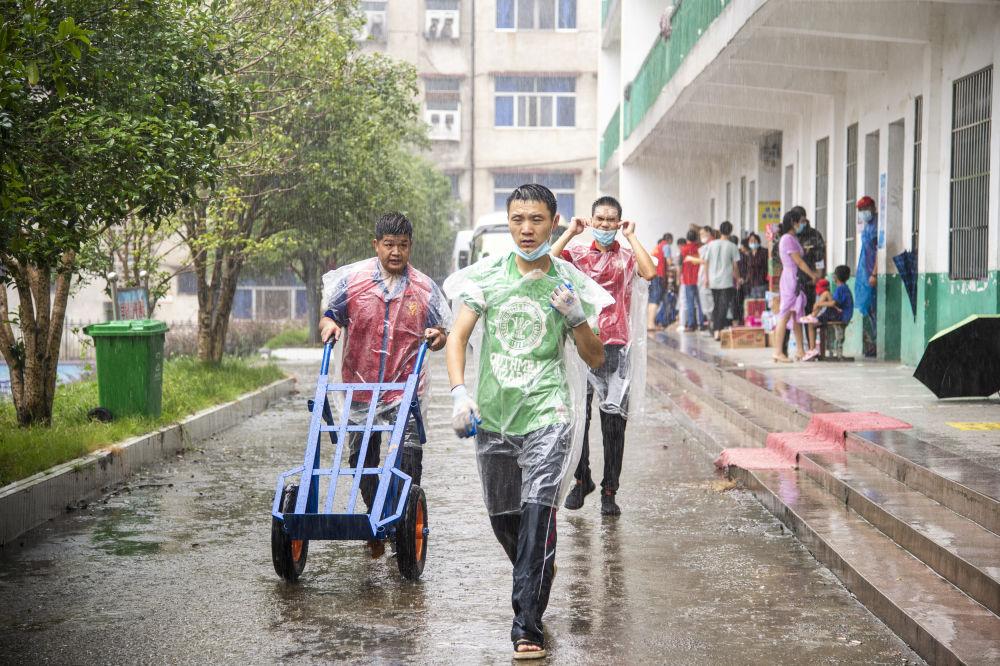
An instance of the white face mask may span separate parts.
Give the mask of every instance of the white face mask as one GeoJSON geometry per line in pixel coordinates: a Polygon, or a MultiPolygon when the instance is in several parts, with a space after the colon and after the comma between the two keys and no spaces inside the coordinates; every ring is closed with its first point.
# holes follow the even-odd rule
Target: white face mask
{"type": "Polygon", "coordinates": [[[872,211],[868,210],[864,210],[859,213],[858,217],[861,221],[866,224],[872,221],[873,217],[872,211]]]}
{"type": "Polygon", "coordinates": [[[551,241],[547,241],[538,247],[537,247],[535,251],[528,253],[520,249],[520,247],[515,246],[515,253],[523,259],[527,261],[534,261],[548,253],[551,248],[551,241]]]}

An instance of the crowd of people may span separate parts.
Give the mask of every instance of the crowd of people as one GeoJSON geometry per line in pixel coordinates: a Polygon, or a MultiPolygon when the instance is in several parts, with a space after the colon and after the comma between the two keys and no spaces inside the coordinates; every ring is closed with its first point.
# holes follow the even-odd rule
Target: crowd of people
{"type": "Polygon", "coordinates": [[[857,201],[860,245],[857,276],[854,294],[847,285],[852,270],[847,265],[837,266],[831,273],[827,272],[826,242],[821,232],[811,225],[806,209],[798,205],[788,210],[774,232],[770,249],[763,246],[761,235],[754,230],[739,238],[728,220],[716,227],[692,225],[675,243],[672,234],[663,235],[652,254],[657,259],[657,276],[650,285],[647,327],[650,332],[674,326],[682,333],[705,331],[719,341],[722,331],[734,325],[761,325],[743,309],[747,300],[764,300],[772,315],[775,362],[812,361],[820,355],[819,330],[831,325],[846,325],[853,316],[856,297],[863,317],[864,355],[875,355],[875,265],[877,229],[874,200],[866,196],[857,201]],[[788,339],[793,339],[796,353],[788,357],[788,339]]]}

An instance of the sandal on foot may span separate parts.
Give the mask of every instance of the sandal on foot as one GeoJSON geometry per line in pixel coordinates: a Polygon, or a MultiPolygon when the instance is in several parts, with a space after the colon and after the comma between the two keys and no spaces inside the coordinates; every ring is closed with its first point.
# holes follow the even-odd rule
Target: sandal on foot
{"type": "Polygon", "coordinates": [[[772,355],[772,360],[777,363],[792,363],[791,359],[786,356],[782,355],[772,355]]]}
{"type": "Polygon", "coordinates": [[[546,657],[546,650],[540,645],[532,641],[525,639],[520,639],[514,643],[514,647],[513,660],[520,660],[540,659],[546,657]],[[536,649],[519,649],[527,646],[538,648],[536,649]]]}

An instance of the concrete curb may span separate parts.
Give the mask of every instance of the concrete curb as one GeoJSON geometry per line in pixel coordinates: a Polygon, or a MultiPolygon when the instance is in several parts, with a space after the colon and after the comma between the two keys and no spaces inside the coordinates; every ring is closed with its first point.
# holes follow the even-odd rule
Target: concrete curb
{"type": "Polygon", "coordinates": [[[207,438],[261,412],[276,400],[292,392],[296,379],[289,377],[272,383],[227,403],[208,408],[149,434],[141,435],[85,456],[56,466],[27,478],[0,488],[0,548],[26,532],[80,504],[104,495],[145,465],[173,454],[194,442],[207,438]]]}

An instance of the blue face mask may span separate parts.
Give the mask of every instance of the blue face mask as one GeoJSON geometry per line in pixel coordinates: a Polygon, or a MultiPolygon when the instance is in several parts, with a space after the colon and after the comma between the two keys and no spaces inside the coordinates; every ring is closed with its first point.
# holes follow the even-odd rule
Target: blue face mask
{"type": "Polygon", "coordinates": [[[868,210],[864,210],[859,213],[859,217],[863,223],[868,223],[872,221],[873,217],[873,213],[868,210]]]}
{"type": "Polygon", "coordinates": [[[796,228],[796,235],[801,234],[806,227],[805,223],[800,223],[796,228]]]}
{"type": "Polygon", "coordinates": [[[529,262],[537,260],[547,254],[551,248],[551,241],[547,241],[530,253],[521,250],[519,246],[515,246],[515,253],[524,260],[529,262]]]}
{"type": "Polygon", "coordinates": [[[602,230],[595,228],[591,228],[591,233],[593,237],[597,242],[599,244],[606,247],[612,244],[617,234],[617,230],[602,230]]]}
{"type": "Polygon", "coordinates": [[[750,243],[749,246],[750,250],[755,251],[760,247],[759,244],[755,243],[750,243]]]}

